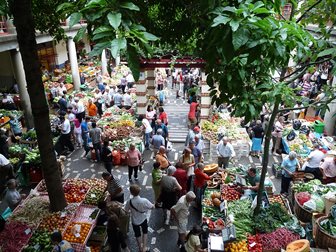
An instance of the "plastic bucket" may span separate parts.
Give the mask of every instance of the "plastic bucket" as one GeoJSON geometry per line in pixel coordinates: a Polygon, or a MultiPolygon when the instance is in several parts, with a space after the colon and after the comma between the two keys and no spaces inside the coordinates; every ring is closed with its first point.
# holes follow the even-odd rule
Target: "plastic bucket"
{"type": "Polygon", "coordinates": [[[318,133],[322,134],[324,130],[325,124],[322,122],[318,120],[317,119],[314,123],[314,130],[317,134],[318,133]]]}

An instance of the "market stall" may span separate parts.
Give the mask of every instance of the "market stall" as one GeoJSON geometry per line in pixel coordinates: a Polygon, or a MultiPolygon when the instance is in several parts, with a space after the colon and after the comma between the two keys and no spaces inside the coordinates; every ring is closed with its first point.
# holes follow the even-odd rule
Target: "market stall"
{"type": "Polygon", "coordinates": [[[263,207],[257,216],[253,216],[253,206],[255,202],[256,193],[247,192],[241,184],[245,184],[242,179],[237,179],[237,176],[243,178],[243,173],[237,174],[238,169],[230,171],[221,171],[209,181],[208,188],[205,192],[204,198],[202,204],[202,209],[203,229],[208,231],[208,251],[279,251],[285,248],[292,242],[305,237],[305,232],[296,217],[291,214],[287,200],[280,195],[268,194],[265,190],[262,200],[263,207]]]}
{"type": "MultiPolygon", "coordinates": [[[[69,179],[63,181],[63,187],[68,205],[63,211],[54,213],[49,212],[49,200],[44,181],[43,179],[35,189],[13,212],[10,218],[6,223],[5,228],[0,234],[0,248],[4,251],[12,251],[10,252],[21,251],[29,252],[36,251],[51,251],[53,246],[50,239],[50,234],[56,230],[62,233],[64,239],[70,242],[75,250],[80,252],[84,251],[96,226],[96,222],[100,211],[97,207],[98,202],[105,198],[106,181],[99,179],[69,179]]],[[[92,247],[93,251],[99,251],[106,237],[104,236],[99,245],[97,239],[92,247]]]]}

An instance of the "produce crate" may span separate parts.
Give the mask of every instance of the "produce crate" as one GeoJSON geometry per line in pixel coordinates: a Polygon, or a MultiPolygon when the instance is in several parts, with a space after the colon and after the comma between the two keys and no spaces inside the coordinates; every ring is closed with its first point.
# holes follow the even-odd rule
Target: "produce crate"
{"type": "MultiPolygon", "coordinates": [[[[91,225],[91,227],[85,238],[84,242],[82,243],[80,243],[70,242],[72,246],[76,252],[85,252],[86,250],[86,245],[89,239],[89,237],[90,237],[95,225],[91,225]]],[[[63,237],[65,232],[65,230],[63,233],[63,237]]],[[[76,221],[71,221],[74,222],[78,222],[76,221]]]]}
{"type": "Polygon", "coordinates": [[[273,163],[272,165],[272,169],[273,173],[276,178],[281,178],[282,174],[282,170],[281,169],[277,169],[278,166],[279,168],[280,164],[276,163],[273,163]]]}
{"type": "Polygon", "coordinates": [[[312,219],[312,212],[305,209],[301,206],[297,200],[297,198],[295,194],[294,197],[294,210],[295,214],[299,220],[305,223],[310,222],[312,219]]]}
{"type": "Polygon", "coordinates": [[[329,234],[325,232],[321,226],[320,227],[320,222],[324,220],[329,217],[320,217],[317,221],[317,227],[315,241],[317,247],[325,249],[332,248],[332,249],[336,249],[336,237],[329,234]]]}
{"type": "Polygon", "coordinates": [[[89,239],[91,241],[101,242],[105,241],[107,234],[106,226],[95,226],[93,230],[91,235],[89,239]]]}
{"type": "Polygon", "coordinates": [[[75,214],[72,220],[74,222],[85,222],[93,224],[96,222],[96,218],[97,218],[100,212],[100,209],[96,207],[82,204],[83,205],[80,205],[75,214]],[[97,212],[94,219],[90,218],[91,214],[92,214],[96,211],[97,212]]]}

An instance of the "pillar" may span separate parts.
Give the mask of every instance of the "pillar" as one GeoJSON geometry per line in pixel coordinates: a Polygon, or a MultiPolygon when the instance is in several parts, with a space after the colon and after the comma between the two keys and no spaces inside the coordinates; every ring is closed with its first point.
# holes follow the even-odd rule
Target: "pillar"
{"type": "Polygon", "coordinates": [[[108,74],[107,67],[107,62],[105,48],[102,52],[101,57],[101,68],[102,74],[103,76],[108,74]]]}
{"type": "Polygon", "coordinates": [[[120,56],[116,56],[118,57],[115,59],[115,65],[118,66],[119,66],[121,61],[120,56]]]}
{"type": "Polygon", "coordinates": [[[200,118],[201,120],[205,120],[208,119],[210,113],[211,103],[210,90],[209,92],[210,87],[207,84],[206,79],[207,77],[203,71],[201,74],[201,111],[200,118]]]}
{"type": "MultiPolygon", "coordinates": [[[[334,100],[328,104],[329,112],[327,109],[324,118],[325,127],[325,131],[329,136],[333,136],[335,131],[335,126],[336,116],[335,118],[336,110],[336,100],[334,100]]],[[[335,87],[336,85],[336,78],[334,75],[332,82],[332,86],[335,87]]]]}
{"type": "Polygon", "coordinates": [[[155,94],[155,75],[154,68],[147,68],[145,74],[146,74],[146,78],[147,92],[148,90],[147,94],[150,96],[154,96],[155,94]]]}
{"type": "Polygon", "coordinates": [[[56,57],[55,59],[57,68],[63,68],[65,64],[65,63],[68,59],[68,57],[66,45],[66,41],[62,40],[58,42],[56,42],[54,47],[55,49],[56,57]]]}
{"type": "Polygon", "coordinates": [[[136,87],[137,105],[137,114],[145,116],[146,112],[147,102],[147,89],[145,76],[145,72],[141,70],[139,79],[136,83],[136,87]]]}
{"type": "Polygon", "coordinates": [[[22,108],[23,108],[26,126],[29,130],[30,129],[34,127],[33,118],[30,99],[27,88],[27,86],[23,64],[20,52],[17,50],[12,50],[11,53],[12,60],[16,79],[19,88],[19,92],[21,104],[22,108]]]}
{"type": "Polygon", "coordinates": [[[85,33],[82,39],[82,40],[84,43],[84,48],[87,54],[90,52],[91,52],[91,48],[90,41],[87,34],[85,33]]]}
{"type": "Polygon", "coordinates": [[[72,37],[68,37],[68,49],[70,61],[72,76],[74,88],[75,90],[79,90],[80,88],[80,79],[78,65],[76,49],[75,42],[74,42],[72,37]]]}

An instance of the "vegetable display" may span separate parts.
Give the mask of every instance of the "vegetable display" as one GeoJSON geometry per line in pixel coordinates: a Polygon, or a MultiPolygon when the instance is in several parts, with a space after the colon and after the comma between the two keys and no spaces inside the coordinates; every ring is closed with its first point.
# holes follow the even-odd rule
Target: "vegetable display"
{"type": "Polygon", "coordinates": [[[32,230],[31,229],[28,225],[17,222],[16,222],[11,221],[6,223],[4,229],[0,234],[0,250],[5,252],[19,252],[28,241],[32,234],[32,230]]]}
{"type": "Polygon", "coordinates": [[[252,216],[251,201],[248,199],[243,199],[245,200],[240,200],[228,202],[228,215],[232,214],[234,218],[234,222],[233,223],[235,227],[237,240],[241,240],[246,238],[246,234],[250,234],[253,233],[253,223],[252,216]]]}
{"type": "Polygon", "coordinates": [[[249,235],[247,239],[248,243],[248,251],[251,252],[262,252],[262,245],[259,238],[259,237],[258,233],[257,235],[249,235]]]}
{"type": "Polygon", "coordinates": [[[104,195],[104,191],[100,190],[96,188],[91,188],[88,192],[84,200],[84,203],[90,205],[98,205],[98,204],[102,199],[104,195]]]}
{"type": "Polygon", "coordinates": [[[23,249],[23,252],[33,252],[37,251],[44,252],[48,252],[52,251],[53,247],[52,242],[50,238],[50,233],[48,232],[40,231],[36,231],[30,239],[29,242],[28,246],[23,249]]]}
{"type": "Polygon", "coordinates": [[[283,209],[279,203],[272,203],[274,204],[270,204],[268,208],[263,208],[259,214],[254,218],[254,228],[257,232],[264,233],[269,233],[274,231],[278,228],[284,223],[288,222],[290,219],[290,217],[287,212],[283,209]]]}
{"type": "Polygon", "coordinates": [[[285,228],[280,228],[270,233],[260,234],[260,240],[262,244],[263,250],[269,250],[282,249],[280,248],[285,249],[288,244],[296,240],[300,239],[300,236],[290,231],[285,228]]]}
{"type": "Polygon", "coordinates": [[[328,233],[330,235],[336,237],[336,219],[335,219],[331,217],[330,217],[326,219],[321,221],[320,224],[320,225],[324,231],[328,233]]]}
{"type": "Polygon", "coordinates": [[[308,192],[300,192],[296,194],[296,197],[298,202],[302,207],[304,204],[304,203],[310,200],[311,196],[308,192]]]}
{"type": "Polygon", "coordinates": [[[236,200],[240,199],[241,195],[242,194],[238,191],[238,187],[236,186],[230,186],[224,185],[221,190],[222,196],[222,200],[227,200],[229,201],[236,200]]]}
{"type": "Polygon", "coordinates": [[[12,217],[11,215],[11,220],[12,220],[24,223],[34,227],[38,226],[42,219],[49,215],[49,199],[46,197],[41,197],[37,196],[37,197],[28,198],[25,202],[25,203],[21,205],[14,211],[12,217]]]}
{"type": "Polygon", "coordinates": [[[68,203],[78,203],[84,200],[86,194],[89,189],[89,185],[88,184],[85,180],[77,179],[68,179],[66,183],[63,188],[65,193],[65,197],[68,203]]]}

